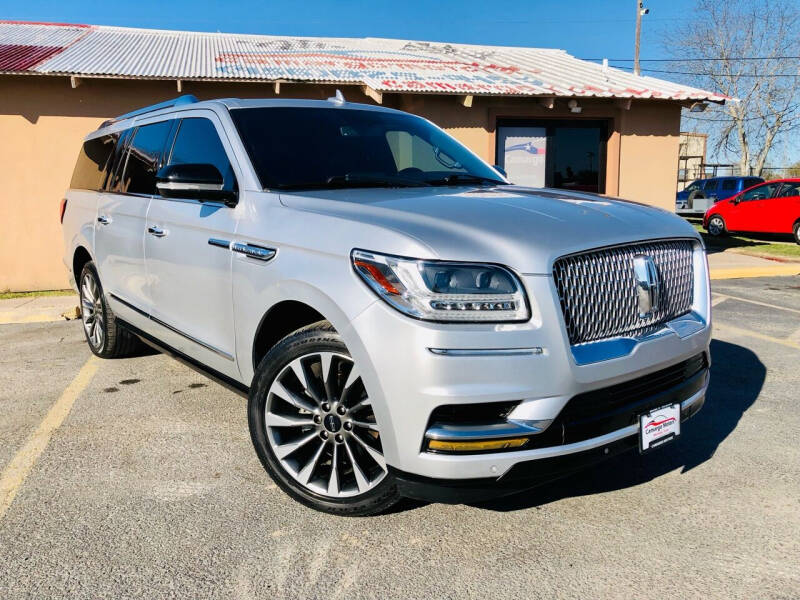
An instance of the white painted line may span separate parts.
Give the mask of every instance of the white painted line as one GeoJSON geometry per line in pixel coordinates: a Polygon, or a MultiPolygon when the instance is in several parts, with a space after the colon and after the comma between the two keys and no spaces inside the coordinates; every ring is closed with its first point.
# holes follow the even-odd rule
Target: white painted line
{"type": "Polygon", "coordinates": [[[730,299],[747,303],[749,303],[774,309],[800,314],[800,310],[781,306],[745,298],[741,297],[724,294],[712,294],[718,296],[722,299],[718,300],[712,301],[712,306],[720,302],[725,299],[730,299]]]}
{"type": "Polygon", "coordinates": [[[1,520],[39,457],[45,449],[54,431],[58,429],[70,411],[76,399],[91,381],[99,366],[99,360],[95,356],[91,356],[51,408],[37,429],[12,459],[0,475],[0,520],[1,520]]]}
{"type": "Polygon", "coordinates": [[[712,301],[712,307],[715,306],[728,299],[728,296],[721,295],[717,295],[717,297],[713,298],[712,301]]]}

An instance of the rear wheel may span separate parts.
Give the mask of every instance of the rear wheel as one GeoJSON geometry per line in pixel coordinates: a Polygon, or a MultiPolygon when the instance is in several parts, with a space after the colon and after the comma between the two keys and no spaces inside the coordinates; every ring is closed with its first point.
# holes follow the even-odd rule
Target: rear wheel
{"type": "Polygon", "coordinates": [[[713,215],[708,222],[707,230],[709,234],[716,237],[724,235],[726,232],[726,227],[724,221],[721,216],[717,215],[713,215]]]}
{"type": "Polygon", "coordinates": [[[800,245],[800,221],[799,221],[794,224],[793,229],[793,235],[796,243],[800,245]]]}
{"type": "Polygon", "coordinates": [[[338,334],[328,322],[323,321],[298,330],[286,337],[268,352],[258,367],[251,390],[248,408],[251,437],[261,462],[276,484],[298,501],[317,510],[341,515],[360,516],[383,512],[399,500],[397,488],[384,459],[379,426],[368,394],[356,365],[338,334]]]}
{"type": "Polygon", "coordinates": [[[89,261],[83,268],[80,277],[79,291],[81,306],[81,316],[85,335],[88,345],[93,353],[103,358],[116,358],[126,356],[133,353],[139,346],[139,340],[129,332],[119,327],[113,312],[106,302],[98,274],[93,262],[89,261]]]}

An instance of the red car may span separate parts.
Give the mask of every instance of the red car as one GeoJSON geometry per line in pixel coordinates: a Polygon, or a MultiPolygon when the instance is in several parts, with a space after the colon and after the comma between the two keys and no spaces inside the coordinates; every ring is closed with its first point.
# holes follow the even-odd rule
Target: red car
{"type": "Polygon", "coordinates": [[[800,178],[768,181],[749,188],[734,196],[716,203],[704,215],[703,226],[711,236],[718,236],[730,232],[793,233],[795,241],[800,245],[800,178]]]}

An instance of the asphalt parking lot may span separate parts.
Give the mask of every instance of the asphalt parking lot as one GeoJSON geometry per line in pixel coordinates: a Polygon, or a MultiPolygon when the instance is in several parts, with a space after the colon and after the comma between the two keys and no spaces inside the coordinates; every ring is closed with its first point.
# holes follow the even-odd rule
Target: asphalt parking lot
{"type": "Polygon", "coordinates": [[[310,511],[287,497],[272,484],[254,454],[248,434],[244,400],[165,357],[154,354],[116,361],[91,360],[78,322],[0,325],[0,467],[8,481],[9,466],[33,452],[36,458],[0,516],[0,598],[192,597],[257,598],[636,598],[650,596],[686,598],[799,598],[800,582],[800,276],[715,281],[712,385],[704,410],[685,426],[681,440],[646,456],[628,454],[539,490],[481,506],[405,504],[391,514],[361,519],[338,518],[310,511]],[[66,396],[73,402],[70,412],[54,416],[51,408],[66,396]],[[53,432],[37,449],[49,424],[53,432]]]}

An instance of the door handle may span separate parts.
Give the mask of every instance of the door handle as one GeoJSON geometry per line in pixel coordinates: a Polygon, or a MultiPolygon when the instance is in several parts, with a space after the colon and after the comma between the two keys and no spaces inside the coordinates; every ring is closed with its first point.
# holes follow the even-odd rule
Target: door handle
{"type": "Polygon", "coordinates": [[[111,219],[105,216],[105,215],[101,215],[97,217],[97,222],[103,225],[107,225],[111,223],[111,219]]]}
{"type": "Polygon", "coordinates": [[[147,228],[147,232],[156,237],[163,237],[167,235],[167,232],[163,229],[157,226],[150,226],[147,228]]]}

